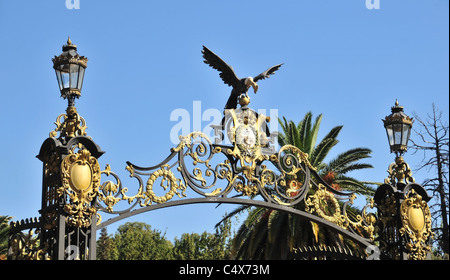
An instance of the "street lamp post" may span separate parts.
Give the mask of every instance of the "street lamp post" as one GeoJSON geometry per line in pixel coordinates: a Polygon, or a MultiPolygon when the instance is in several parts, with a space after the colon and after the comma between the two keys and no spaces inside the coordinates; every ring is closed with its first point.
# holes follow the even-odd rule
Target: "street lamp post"
{"type": "Polygon", "coordinates": [[[412,172],[409,166],[404,160],[403,155],[407,150],[407,145],[409,140],[413,122],[413,119],[404,113],[402,106],[396,101],[395,106],[391,108],[391,114],[382,119],[387,135],[391,153],[395,153],[396,157],[394,162],[389,165],[388,172],[389,176],[385,179],[383,184],[375,191],[374,199],[378,209],[378,228],[380,248],[384,255],[382,257],[390,259],[430,259],[432,231],[431,230],[431,215],[427,203],[431,198],[427,193],[423,186],[417,184],[412,176],[412,172]]]}
{"type": "Polygon", "coordinates": [[[52,59],[61,97],[68,100],[68,106],[65,113],[58,116],[56,122],[56,128],[43,143],[37,158],[43,162],[43,180],[41,218],[42,224],[40,236],[40,242],[45,245],[46,258],[55,259],[95,259],[96,251],[95,239],[96,223],[95,193],[99,187],[100,175],[100,167],[97,160],[104,152],[100,148],[86,132],[87,127],[84,119],[77,112],[74,100],[80,97],[82,88],[85,70],[87,66],[87,58],[78,54],[76,46],[68,38],[66,45],[62,47],[62,53],[52,59]]]}
{"type": "Polygon", "coordinates": [[[72,138],[78,136],[82,136],[86,135],[85,129],[87,128],[84,119],[78,115],[75,105],[75,99],[80,98],[84,78],[85,70],[87,66],[87,58],[78,54],[77,51],[77,46],[72,43],[69,36],[66,45],[63,45],[62,50],[63,51],[59,56],[55,56],[52,60],[56,75],[61,97],[68,100],[68,106],[66,110],[66,114],[63,114],[58,117],[56,122],[57,128],[50,133],[50,137],[56,137],[58,131],[60,135],[59,139],[68,140],[64,138],[72,138]]]}
{"type": "Polygon", "coordinates": [[[395,162],[390,165],[388,172],[391,175],[384,181],[387,183],[392,185],[396,179],[400,183],[404,184],[408,182],[414,183],[411,170],[408,164],[404,160],[402,155],[407,151],[407,145],[409,140],[413,122],[413,119],[404,113],[403,106],[399,106],[398,100],[395,101],[395,106],[391,108],[391,114],[385,117],[383,121],[386,131],[391,152],[396,154],[395,162]]]}

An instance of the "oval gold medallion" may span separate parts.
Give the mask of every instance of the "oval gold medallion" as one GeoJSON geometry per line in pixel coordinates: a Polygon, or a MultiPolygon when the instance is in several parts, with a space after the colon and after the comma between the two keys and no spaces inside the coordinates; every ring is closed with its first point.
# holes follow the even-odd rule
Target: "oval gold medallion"
{"type": "Polygon", "coordinates": [[[423,210],[420,208],[418,208],[410,207],[408,211],[408,217],[410,226],[416,231],[420,231],[424,227],[425,221],[423,210]]]}
{"type": "Polygon", "coordinates": [[[76,162],[71,166],[70,177],[71,185],[76,191],[80,192],[89,189],[92,183],[92,172],[91,168],[89,164],[83,164],[80,162],[76,162]]]}

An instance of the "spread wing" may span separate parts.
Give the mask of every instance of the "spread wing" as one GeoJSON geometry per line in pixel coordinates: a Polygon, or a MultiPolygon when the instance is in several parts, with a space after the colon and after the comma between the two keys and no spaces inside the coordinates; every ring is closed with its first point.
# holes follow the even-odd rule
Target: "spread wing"
{"type": "Polygon", "coordinates": [[[232,67],[226,63],[218,56],[206,47],[204,45],[202,50],[204,61],[204,62],[220,72],[220,76],[224,82],[226,84],[230,86],[234,86],[238,85],[239,79],[236,75],[232,67]]]}
{"type": "Polygon", "coordinates": [[[282,63],[268,69],[262,73],[253,78],[254,82],[258,82],[256,81],[267,78],[280,68],[283,64],[284,63],[282,63]]]}

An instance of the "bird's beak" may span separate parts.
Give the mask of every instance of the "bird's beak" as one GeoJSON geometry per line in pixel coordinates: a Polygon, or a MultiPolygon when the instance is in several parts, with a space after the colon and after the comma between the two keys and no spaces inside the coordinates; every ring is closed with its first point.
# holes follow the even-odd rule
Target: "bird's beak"
{"type": "Polygon", "coordinates": [[[256,93],[258,89],[258,85],[254,82],[252,77],[248,77],[245,81],[246,86],[248,87],[252,86],[254,91],[254,93],[256,93]]]}

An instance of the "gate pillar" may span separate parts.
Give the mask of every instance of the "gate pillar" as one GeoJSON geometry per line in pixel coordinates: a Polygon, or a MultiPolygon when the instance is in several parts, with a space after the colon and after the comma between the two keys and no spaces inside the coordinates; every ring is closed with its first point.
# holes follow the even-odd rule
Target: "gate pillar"
{"type": "Polygon", "coordinates": [[[380,249],[382,258],[406,260],[408,259],[419,260],[431,258],[431,243],[433,235],[431,228],[431,217],[430,210],[427,203],[431,198],[427,193],[424,187],[416,183],[409,166],[404,160],[402,154],[406,151],[413,120],[403,112],[403,107],[396,101],[395,106],[391,108],[392,114],[388,116],[383,120],[387,133],[391,151],[396,153],[395,162],[390,164],[388,171],[389,175],[381,186],[375,191],[374,200],[378,209],[378,220],[380,249]]]}
{"type": "Polygon", "coordinates": [[[57,139],[51,137],[45,140],[37,157],[43,162],[42,201],[40,213],[41,219],[41,230],[40,241],[48,255],[52,259],[95,259],[96,208],[94,207],[100,179],[100,168],[97,160],[104,152],[89,138],[84,135],[66,139],[62,138],[57,139]]]}
{"type": "Polygon", "coordinates": [[[100,184],[100,167],[97,159],[104,153],[96,143],[86,133],[87,126],[85,120],[79,115],[75,106],[75,99],[81,97],[81,87],[86,66],[87,58],[77,55],[76,46],[72,44],[69,37],[67,45],[63,46],[63,53],[53,59],[54,66],[61,92],[61,97],[68,100],[68,106],[65,113],[58,116],[55,123],[57,128],[49,133],[49,137],[44,142],[37,157],[43,163],[42,200],[40,215],[40,247],[50,259],[96,259],[96,253],[96,198],[100,184]]]}

